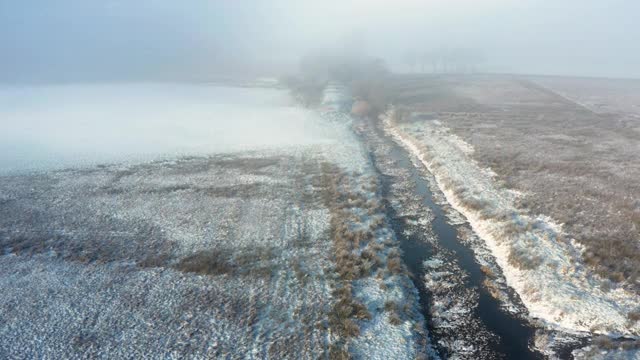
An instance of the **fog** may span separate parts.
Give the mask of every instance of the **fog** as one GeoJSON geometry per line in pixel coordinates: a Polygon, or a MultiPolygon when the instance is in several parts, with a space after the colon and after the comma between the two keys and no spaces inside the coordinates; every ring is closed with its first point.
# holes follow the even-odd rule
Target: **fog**
{"type": "Polygon", "coordinates": [[[177,156],[286,148],[327,143],[331,130],[319,125],[314,114],[293,104],[287,92],[280,90],[184,84],[119,84],[99,85],[74,84],[39,86],[0,86],[0,174],[119,162],[134,162],[175,158],[177,156]]]}
{"type": "MultiPolygon", "coordinates": [[[[456,54],[475,54],[473,71],[487,72],[640,78],[640,30],[635,23],[640,6],[636,1],[552,0],[452,0],[403,0],[392,2],[379,0],[329,1],[314,2],[289,0],[221,1],[196,0],[187,2],[160,0],[123,1],[71,0],[48,1],[28,0],[0,0],[0,81],[15,82],[116,81],[121,80],[178,80],[201,81],[240,75],[277,74],[293,70],[301,56],[311,53],[334,52],[361,53],[382,58],[394,72],[422,70],[409,59],[427,53],[444,55],[455,60],[456,54]]],[[[451,66],[448,71],[461,70],[451,66]]]]}

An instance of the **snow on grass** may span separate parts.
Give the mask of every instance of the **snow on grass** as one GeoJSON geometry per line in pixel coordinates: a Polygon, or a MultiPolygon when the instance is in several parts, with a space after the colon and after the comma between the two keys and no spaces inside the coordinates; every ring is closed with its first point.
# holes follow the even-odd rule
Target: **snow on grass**
{"type": "Polygon", "coordinates": [[[493,354],[490,350],[492,336],[474,312],[478,299],[477,289],[468,287],[465,282],[466,272],[455,262],[455,254],[441,247],[432,228],[434,217],[432,209],[425,203],[425,199],[416,190],[416,183],[409,169],[399,162],[394,154],[395,148],[375,130],[373,122],[361,121],[356,126],[357,131],[368,145],[379,171],[386,177],[389,188],[386,197],[392,206],[395,221],[402,222],[404,241],[419,244],[428,244],[424,249],[412,249],[415,254],[405,254],[404,258],[410,261],[414,261],[413,257],[429,256],[426,261],[415,264],[421,268],[413,268],[414,282],[423,282],[426,289],[425,295],[429,303],[426,307],[430,320],[429,337],[432,341],[430,347],[437,347],[445,357],[479,359],[493,354]]]}
{"type": "MultiPolygon", "coordinates": [[[[357,195],[349,204],[353,215],[363,218],[349,228],[374,227],[376,247],[384,268],[396,241],[379,207],[379,195],[372,187],[372,168],[366,152],[351,130],[350,117],[336,112],[320,113],[293,107],[284,93],[271,90],[212,88],[205,86],[141,86],[134,89],[112,85],[83,88],[67,87],[10,89],[0,95],[4,118],[16,122],[2,137],[14,136],[23,147],[33,140],[54,147],[61,144],[61,162],[51,165],[39,154],[25,156],[46,171],[0,175],[0,267],[4,271],[0,281],[0,354],[17,358],[114,357],[275,358],[317,358],[331,349],[333,335],[327,316],[337,300],[332,291],[336,288],[331,232],[332,209],[325,205],[326,189],[318,185],[322,164],[329,163],[345,176],[347,193],[357,195]],[[73,156],[91,144],[108,156],[92,155],[88,164],[73,156]],[[153,161],[124,161],[147,152],[160,157],[153,161]],[[115,164],[86,166],[107,159],[115,164]],[[50,130],[61,138],[54,141],[45,133],[50,130]],[[190,156],[178,157],[184,144],[190,156]],[[62,170],[46,170],[60,165],[73,167],[62,170]],[[42,132],[29,132],[42,124],[42,132]]],[[[352,339],[348,349],[355,358],[415,358],[422,350],[424,320],[417,310],[417,295],[406,274],[388,272],[379,278],[376,273],[367,273],[353,281],[353,298],[369,310],[371,318],[356,319],[360,335],[352,339]],[[398,324],[384,308],[388,300],[406,308],[398,324]]],[[[12,167],[3,162],[2,173],[12,167]]],[[[15,152],[6,158],[17,160],[15,152]]]]}
{"type": "Polygon", "coordinates": [[[581,264],[580,251],[568,242],[560,241],[559,227],[544,216],[532,216],[521,213],[514,205],[515,195],[496,186],[492,176],[471,159],[467,147],[460,148],[459,140],[452,137],[447,128],[433,121],[424,121],[398,124],[392,123],[391,114],[385,119],[387,131],[400,143],[423,163],[435,177],[438,185],[451,205],[466,217],[475,232],[486,242],[503,271],[509,285],[516,290],[529,310],[531,316],[545,321],[547,325],[571,331],[590,331],[614,336],[619,335],[640,336],[640,323],[629,321],[627,314],[636,308],[639,300],[636,295],[618,287],[610,290],[601,287],[602,281],[581,264]]]}
{"type": "Polygon", "coordinates": [[[190,158],[176,161],[69,170],[39,174],[2,177],[0,191],[8,200],[0,209],[0,244],[8,254],[0,257],[0,266],[4,271],[1,279],[0,310],[3,320],[0,330],[0,352],[10,358],[121,357],[277,357],[305,356],[313,359],[327,348],[327,332],[316,324],[323,321],[332,300],[324,270],[332,265],[327,253],[329,212],[314,200],[322,191],[309,187],[319,159],[286,153],[276,157],[255,157],[248,153],[231,156],[190,158]],[[192,261],[186,267],[184,260],[191,257],[192,261]]]}
{"type": "Polygon", "coordinates": [[[356,358],[379,359],[395,358],[412,359],[424,354],[428,349],[424,341],[424,320],[418,309],[417,291],[409,279],[401,262],[396,239],[386,220],[377,189],[377,180],[370,175],[340,173],[340,169],[326,166],[323,182],[328,189],[333,189],[326,201],[331,211],[331,231],[335,256],[335,272],[339,276],[334,285],[335,305],[329,315],[329,328],[332,334],[332,346],[343,351],[347,351],[356,358]]]}
{"type": "MultiPolygon", "coordinates": [[[[333,339],[333,347],[347,350],[354,358],[371,359],[413,359],[433,353],[428,344],[424,319],[419,311],[417,290],[409,278],[400,258],[397,240],[386,218],[379,187],[379,180],[370,161],[365,147],[351,129],[354,125],[353,118],[327,105],[321,115],[327,122],[339,128],[348,127],[350,139],[340,146],[348,146],[351,158],[356,154],[367,160],[365,165],[354,171],[356,166],[346,167],[342,165],[344,159],[335,158],[332,164],[323,167],[325,186],[333,192],[326,205],[332,210],[331,226],[334,245],[336,273],[339,277],[334,285],[337,302],[329,316],[330,331],[333,326],[337,336],[333,339]],[[353,332],[348,325],[355,321],[359,329],[353,332]]],[[[348,97],[342,86],[330,85],[325,91],[325,105],[348,103],[348,97]]]]}
{"type": "Polygon", "coordinates": [[[601,348],[595,345],[591,345],[580,349],[574,350],[572,353],[574,360],[622,360],[620,359],[629,360],[636,360],[640,359],[640,350],[636,348],[624,348],[622,347],[613,349],[601,348]]]}

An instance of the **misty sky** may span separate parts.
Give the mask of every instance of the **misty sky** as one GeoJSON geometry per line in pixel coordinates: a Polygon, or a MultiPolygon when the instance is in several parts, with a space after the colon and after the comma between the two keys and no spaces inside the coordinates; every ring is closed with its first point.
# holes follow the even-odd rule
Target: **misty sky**
{"type": "Polygon", "coordinates": [[[236,72],[278,70],[288,65],[295,65],[299,57],[308,53],[353,49],[384,58],[395,70],[403,70],[405,52],[449,48],[469,48],[482,51],[486,59],[484,71],[640,78],[640,28],[636,23],[640,10],[640,1],[598,0],[486,0],[400,0],[392,1],[370,0],[338,1],[256,0],[252,1],[198,0],[185,1],[165,0],[0,0],[0,81],[41,81],[205,79],[236,72]]]}

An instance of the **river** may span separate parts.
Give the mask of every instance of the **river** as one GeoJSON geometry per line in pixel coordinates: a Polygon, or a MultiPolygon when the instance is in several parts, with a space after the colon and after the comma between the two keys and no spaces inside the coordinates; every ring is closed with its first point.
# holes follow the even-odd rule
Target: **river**
{"type": "MultiPolygon", "coordinates": [[[[429,181],[414,164],[406,151],[385,134],[378,123],[364,122],[361,126],[370,127],[363,139],[370,146],[386,148],[383,152],[371,150],[371,158],[382,178],[383,196],[388,199],[393,196],[391,188],[394,181],[398,180],[398,174],[405,174],[409,183],[408,189],[414,193],[409,198],[421,199],[422,205],[431,212],[431,228],[436,243],[432,244],[419,236],[414,236],[406,229],[407,221],[397,214],[397,210],[387,200],[387,211],[403,251],[403,260],[411,272],[414,284],[419,291],[421,304],[424,315],[431,327],[432,340],[437,344],[442,336],[450,341],[458,336],[453,327],[454,333],[438,331],[433,328],[434,321],[429,310],[434,300],[432,293],[426,286],[424,281],[425,271],[424,261],[444,249],[449,259],[459,266],[463,275],[455,277],[461,280],[461,286],[474,292],[475,303],[469,320],[479,322],[480,332],[489,333],[481,336],[489,338],[472,345],[477,348],[466,353],[474,358],[537,359],[541,359],[542,355],[531,349],[536,328],[530,325],[524,316],[516,316],[506,311],[500,302],[492,296],[483,284],[486,278],[471,249],[464,245],[462,240],[458,238],[456,226],[450,224],[442,207],[435,201],[429,181]],[[384,160],[386,166],[379,166],[381,155],[389,157],[384,160]]],[[[436,346],[444,357],[455,356],[465,357],[442,346],[436,346]]],[[[455,293],[449,295],[455,297],[455,293]]]]}

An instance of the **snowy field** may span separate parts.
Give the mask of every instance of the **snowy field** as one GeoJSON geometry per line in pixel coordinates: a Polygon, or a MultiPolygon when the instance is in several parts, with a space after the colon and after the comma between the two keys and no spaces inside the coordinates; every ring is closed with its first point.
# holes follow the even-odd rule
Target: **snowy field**
{"type": "Polygon", "coordinates": [[[30,169],[46,169],[111,162],[134,162],[167,158],[177,155],[192,155],[319,143],[332,139],[330,131],[309,120],[307,111],[295,106],[286,92],[267,88],[222,87],[209,85],[154,84],[99,84],[95,85],[0,86],[0,123],[3,130],[0,134],[0,172],[30,169]]]}
{"type": "Polygon", "coordinates": [[[416,293],[398,258],[395,236],[386,223],[369,160],[351,130],[348,117],[337,113],[322,114],[296,107],[285,92],[270,89],[228,88],[201,86],[99,85],[84,87],[4,88],[0,110],[8,131],[0,135],[11,153],[3,156],[0,180],[0,288],[0,358],[317,358],[324,355],[337,358],[348,353],[356,358],[416,358],[425,351],[424,319],[418,311],[416,293]],[[30,142],[42,145],[31,150],[30,142]]]}
{"type": "MultiPolygon", "coordinates": [[[[637,174],[637,121],[632,102],[638,82],[535,79],[535,84],[525,79],[495,76],[457,77],[451,76],[404,80],[397,93],[397,112],[388,118],[387,129],[407,150],[416,155],[435,177],[450,204],[467,218],[475,232],[485,241],[502,269],[508,284],[515,289],[533,318],[540,319],[547,328],[570,332],[632,338],[640,337],[638,281],[637,183],[631,179],[637,174]],[[617,97],[623,87],[627,94],[617,97]]],[[[602,338],[589,351],[616,355],[616,349],[631,349],[638,346],[632,342],[621,344],[602,338]]],[[[575,352],[584,357],[587,352],[575,352]]]]}

